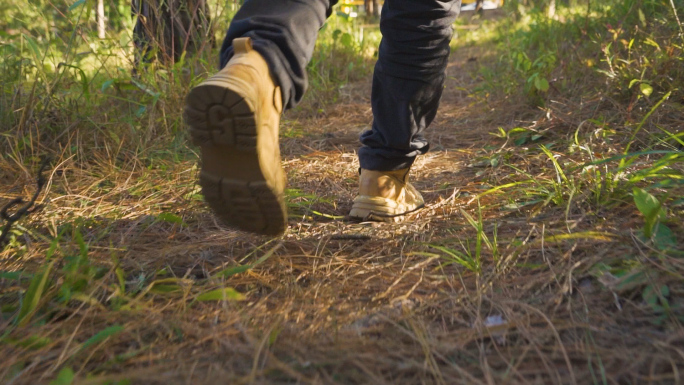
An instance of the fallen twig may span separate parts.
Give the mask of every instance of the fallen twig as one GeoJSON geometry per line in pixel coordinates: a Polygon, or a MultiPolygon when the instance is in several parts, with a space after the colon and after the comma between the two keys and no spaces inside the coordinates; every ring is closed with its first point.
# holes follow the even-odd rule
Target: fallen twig
{"type": "Polygon", "coordinates": [[[0,211],[0,218],[6,221],[1,233],[0,234],[0,250],[3,250],[8,242],[8,235],[14,223],[18,222],[22,218],[29,215],[37,210],[39,207],[34,207],[35,203],[43,188],[46,182],[43,172],[50,162],[50,158],[46,158],[42,161],[39,171],[38,169],[37,186],[36,191],[29,202],[28,202],[22,207],[16,210],[15,214],[10,214],[9,210],[14,207],[20,205],[24,202],[23,198],[19,197],[12,200],[5,205],[0,211]]]}

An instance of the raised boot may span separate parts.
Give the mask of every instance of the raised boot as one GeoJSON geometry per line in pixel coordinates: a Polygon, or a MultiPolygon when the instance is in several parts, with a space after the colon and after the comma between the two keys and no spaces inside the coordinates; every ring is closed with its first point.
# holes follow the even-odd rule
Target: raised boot
{"type": "Polygon", "coordinates": [[[403,219],[403,216],[424,207],[424,201],[421,195],[408,181],[408,175],[409,169],[404,169],[393,171],[375,171],[362,169],[359,178],[359,194],[354,200],[350,214],[350,218],[361,220],[368,220],[398,222],[403,219]]]}
{"type": "Polygon", "coordinates": [[[186,99],[184,114],[193,142],[201,148],[201,166],[200,183],[205,200],[216,215],[227,225],[251,232],[269,235],[280,235],[286,228],[287,213],[283,195],[286,179],[280,160],[279,139],[279,122],[282,109],[281,89],[276,85],[266,62],[260,54],[253,50],[250,38],[240,38],[233,41],[234,55],[222,70],[190,91],[186,99]]]}

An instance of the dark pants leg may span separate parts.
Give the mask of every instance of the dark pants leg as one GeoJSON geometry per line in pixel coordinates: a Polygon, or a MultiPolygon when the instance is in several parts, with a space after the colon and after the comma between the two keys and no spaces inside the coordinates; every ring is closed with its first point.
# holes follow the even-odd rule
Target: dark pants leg
{"type": "Polygon", "coordinates": [[[232,40],[241,37],[252,37],[254,49],[261,54],[268,63],[273,74],[281,88],[285,108],[292,108],[300,101],[307,87],[306,67],[312,56],[319,29],[330,15],[332,7],[338,0],[247,0],[234,17],[229,27],[221,49],[220,66],[224,67],[232,56],[232,40]]]}
{"type": "Polygon", "coordinates": [[[443,89],[446,68],[450,51],[449,44],[453,34],[452,25],[460,11],[460,0],[443,1],[429,0],[387,0],[382,10],[380,26],[383,37],[373,78],[372,105],[374,120],[372,128],[361,135],[362,146],[359,151],[360,166],[365,169],[387,171],[409,168],[417,156],[428,152],[429,145],[422,133],[435,117],[443,89]]]}
{"type": "MultiPolygon", "coordinates": [[[[428,144],[422,133],[435,117],[441,95],[449,52],[449,45],[453,32],[452,25],[460,10],[460,0],[386,0],[381,16],[381,31],[383,35],[373,79],[372,104],[374,119],[372,129],[363,133],[361,139],[363,146],[359,151],[360,165],[365,169],[387,171],[410,167],[416,156],[427,152],[428,144]]],[[[232,55],[232,39],[245,36],[252,37],[255,48],[267,61],[283,92],[284,105],[289,109],[301,100],[306,88],[306,65],[311,58],[318,30],[329,15],[336,0],[247,0],[232,21],[222,47],[221,66],[225,65],[232,55]]]]}

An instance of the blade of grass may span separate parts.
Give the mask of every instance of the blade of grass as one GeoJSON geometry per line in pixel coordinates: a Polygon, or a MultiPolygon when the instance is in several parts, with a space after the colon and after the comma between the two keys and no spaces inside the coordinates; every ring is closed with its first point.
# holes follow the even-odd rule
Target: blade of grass
{"type": "Polygon", "coordinates": [[[230,267],[220,271],[214,274],[213,277],[222,277],[226,278],[237,274],[245,272],[255,267],[264,262],[272,256],[279,248],[283,246],[283,242],[279,242],[279,243],[270,249],[261,257],[251,264],[246,265],[242,265],[230,267]]]}

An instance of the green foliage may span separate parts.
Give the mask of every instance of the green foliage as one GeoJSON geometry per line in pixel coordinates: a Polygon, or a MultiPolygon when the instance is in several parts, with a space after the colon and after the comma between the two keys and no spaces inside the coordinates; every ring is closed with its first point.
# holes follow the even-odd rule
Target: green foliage
{"type": "Polygon", "coordinates": [[[444,266],[455,263],[475,273],[481,273],[481,268],[480,261],[477,257],[476,253],[474,257],[468,240],[465,244],[461,243],[461,246],[464,250],[464,252],[454,249],[438,245],[431,245],[431,247],[446,254],[442,256],[447,262],[444,266]]]}
{"type": "MultiPolygon", "coordinates": [[[[143,299],[159,296],[188,296],[196,282],[187,279],[175,278],[158,278],[167,275],[162,271],[158,272],[157,279],[143,275],[139,276],[137,285],[127,282],[126,274],[120,265],[115,254],[110,256],[112,264],[108,266],[93,260],[90,255],[88,244],[82,234],[84,224],[81,220],[69,226],[65,226],[60,235],[53,240],[46,254],[46,262],[33,274],[29,275],[18,272],[3,272],[0,278],[14,280],[21,284],[29,279],[28,286],[21,299],[21,306],[17,309],[3,306],[3,311],[15,311],[14,320],[17,327],[28,326],[39,314],[44,321],[49,320],[55,309],[63,308],[79,303],[100,308],[109,308],[114,311],[139,309],[145,307],[143,299]],[[68,244],[76,246],[75,251],[59,246],[65,239],[68,244]],[[71,231],[71,239],[65,238],[64,233],[71,231]]],[[[242,300],[244,296],[232,288],[223,285],[217,289],[204,290],[196,295],[191,303],[221,300],[242,300]]],[[[225,279],[253,268],[268,260],[283,245],[279,243],[269,249],[253,263],[229,268],[216,273],[211,279],[225,279]]],[[[37,336],[23,339],[4,337],[0,338],[2,342],[31,349],[37,349],[51,343],[51,339],[37,336]]],[[[81,351],[123,331],[123,326],[113,325],[97,333],[81,345],[81,351]]]]}
{"type": "MultiPolygon", "coordinates": [[[[643,218],[634,241],[643,245],[639,252],[596,264],[592,270],[606,288],[618,295],[638,297],[654,317],[648,321],[660,327],[666,319],[682,316],[671,304],[672,292],[668,274],[677,275],[672,266],[674,259],[682,257],[681,242],[677,233],[681,228],[681,209],[675,216],[684,184],[683,139],[678,118],[684,96],[684,34],[675,13],[684,5],[681,1],[630,1],[617,1],[572,3],[552,17],[542,11],[540,3],[530,9],[512,0],[507,6],[515,7],[518,18],[482,26],[493,31],[493,38],[499,45],[496,68],[480,70],[482,82],[475,96],[482,100],[503,94],[511,99],[525,95],[528,106],[541,106],[551,120],[560,116],[550,101],[584,101],[589,95],[604,98],[617,108],[592,106],[592,115],[570,110],[579,117],[570,128],[563,124],[548,129],[544,126],[500,128],[493,135],[507,141],[500,150],[490,155],[515,172],[515,179],[490,188],[478,197],[506,191],[510,201],[503,209],[528,210],[531,217],[537,217],[548,204],[565,207],[566,223],[573,212],[600,216],[616,208],[643,218]],[[522,145],[525,156],[538,162],[543,171],[534,173],[509,163],[504,151],[511,151],[509,144],[522,145]],[[562,148],[570,136],[568,130],[574,130],[574,139],[568,148],[562,148]],[[543,144],[537,147],[528,146],[536,140],[543,144]]],[[[568,237],[581,234],[568,225],[568,237]]]]}
{"type": "Polygon", "coordinates": [[[46,290],[48,279],[54,264],[54,261],[44,266],[39,273],[35,275],[23,299],[21,308],[17,316],[17,322],[20,327],[28,323],[36,312],[46,290]]]}
{"type": "MultiPolygon", "coordinates": [[[[65,147],[65,156],[73,156],[80,161],[89,161],[81,146],[65,145],[71,131],[83,132],[83,144],[96,149],[104,147],[120,148],[124,143],[133,143],[133,148],[166,147],[163,143],[154,140],[161,133],[171,133],[182,143],[183,135],[176,135],[181,128],[181,108],[170,108],[175,112],[159,114],[161,105],[179,105],[190,86],[202,80],[203,74],[215,68],[217,51],[208,49],[191,58],[183,57],[172,66],[164,67],[157,63],[144,63],[134,70],[132,35],[134,21],[131,17],[130,1],[104,2],[107,34],[105,39],[98,39],[95,25],[94,0],[57,2],[11,0],[0,5],[0,19],[8,22],[0,36],[0,153],[11,157],[22,163],[28,163],[37,125],[41,129],[40,135],[43,147],[65,147]]],[[[178,153],[190,153],[186,148],[174,143],[178,153]]],[[[230,16],[232,12],[222,12],[221,15],[230,16]]]]}
{"type": "MultiPolygon", "coordinates": [[[[442,252],[442,254],[436,254],[447,261],[442,267],[452,264],[457,264],[476,274],[481,274],[483,269],[485,253],[491,256],[494,268],[498,268],[500,260],[500,256],[497,237],[497,228],[495,224],[491,237],[485,232],[484,225],[484,221],[482,217],[482,210],[478,201],[478,215],[477,219],[467,212],[461,209],[461,213],[468,223],[476,232],[474,249],[471,244],[470,240],[466,238],[465,243],[459,239],[459,244],[462,250],[461,251],[454,248],[442,245],[429,244],[429,247],[442,252]]],[[[435,254],[429,253],[413,253],[416,254],[430,256],[435,256],[435,254]]]]}
{"type": "MultiPolygon", "coordinates": [[[[652,97],[658,98],[668,92],[684,95],[681,85],[684,78],[684,40],[679,23],[669,1],[647,1],[630,0],[626,1],[579,2],[561,10],[553,17],[549,17],[538,5],[528,9],[516,1],[507,2],[509,9],[514,9],[520,19],[510,19],[482,27],[494,30],[494,38],[500,45],[499,64],[494,71],[484,66],[481,72],[484,81],[479,91],[482,96],[502,91],[511,96],[519,93],[520,87],[531,105],[545,105],[554,93],[566,94],[575,90],[580,84],[591,84],[610,95],[631,103],[633,108],[639,105],[648,105],[652,97]],[[562,70],[563,77],[557,77],[562,70]]],[[[675,8],[682,9],[682,1],[674,1],[675,8]]]]}
{"type": "Polygon", "coordinates": [[[306,100],[318,101],[317,107],[323,107],[320,103],[322,95],[328,95],[323,99],[329,102],[336,102],[340,91],[349,83],[367,76],[373,67],[371,57],[376,53],[376,49],[380,39],[380,34],[377,27],[362,27],[359,20],[351,17],[341,12],[337,12],[332,15],[320,29],[313,56],[307,67],[309,84],[310,88],[306,96],[306,100]]]}
{"type": "Polygon", "coordinates": [[[49,385],[71,385],[75,378],[75,374],[72,369],[68,367],[64,367],[58,374],[56,378],[49,383],[49,385]]]}
{"type": "Polygon", "coordinates": [[[285,193],[287,197],[288,211],[290,217],[296,218],[312,216],[316,216],[331,219],[341,219],[342,217],[323,213],[314,209],[313,206],[317,204],[326,204],[331,205],[335,203],[333,199],[320,197],[314,194],[304,192],[299,189],[286,189],[285,193]]]}
{"type": "Polygon", "coordinates": [[[47,263],[43,265],[38,273],[34,275],[27,290],[23,296],[20,309],[16,317],[16,323],[20,326],[26,325],[34,315],[38,309],[40,304],[44,299],[43,297],[49,284],[49,277],[56,260],[52,260],[57,248],[60,237],[57,237],[51,244],[46,256],[47,263]]]}
{"type": "Polygon", "coordinates": [[[515,145],[521,146],[530,142],[536,142],[543,138],[543,134],[531,129],[522,127],[517,127],[506,130],[502,127],[498,127],[498,133],[489,133],[493,136],[504,139],[508,142],[508,141],[512,140],[515,145]]]}
{"type": "MultiPolygon", "coordinates": [[[[432,226],[420,232],[420,243],[402,233],[419,227],[381,227],[381,232],[402,244],[401,250],[389,242],[386,250],[431,257],[463,275],[462,286],[469,291],[473,278],[482,284],[482,293],[494,307],[513,292],[522,294],[515,303],[533,306],[561,281],[581,279],[597,254],[594,242],[621,241],[627,251],[612,259],[604,257],[591,271],[615,295],[617,307],[626,300],[652,317],[635,320],[661,326],[668,320],[684,321],[678,301],[681,249],[684,132],[669,119],[679,119],[682,97],[682,41],[667,2],[608,1],[572,4],[550,19],[537,3],[535,9],[518,7],[518,18],[483,24],[477,38],[496,40],[495,66],[482,65],[478,101],[500,96],[535,107],[513,116],[509,127],[501,120],[493,124],[503,145],[483,146],[476,160],[481,170],[462,193],[430,213],[432,226]],[[552,108],[567,101],[583,105],[590,97],[618,107],[614,110],[597,109],[587,116],[565,118],[552,108]],[[535,277],[545,282],[523,282],[522,273],[549,268],[550,275],[535,277]],[[636,228],[614,228],[613,208],[636,228]],[[515,277],[502,295],[497,280],[510,272],[515,277]],[[466,203],[462,197],[480,186],[483,192],[466,203]],[[485,197],[475,211],[464,206],[485,197]],[[439,237],[458,228],[458,238],[439,237]],[[426,248],[429,252],[411,252],[412,247],[426,248]],[[513,239],[499,240],[498,231],[513,239]],[[565,225],[568,234],[556,234],[565,225]]],[[[126,183],[125,196],[144,197],[165,188],[147,180],[147,175],[164,174],[164,181],[177,182],[166,165],[196,156],[185,144],[180,110],[185,92],[215,68],[216,52],[209,50],[171,65],[143,64],[132,71],[129,8],[114,17],[115,2],[105,4],[112,28],[103,42],[93,36],[92,0],[76,0],[60,3],[31,0],[0,34],[0,158],[20,170],[34,163],[41,150],[55,152],[66,165],[56,170],[48,204],[55,195],[66,196],[76,206],[73,213],[51,215],[58,236],[51,240],[52,223],[17,228],[8,252],[15,258],[30,249],[36,256],[13,271],[0,272],[0,281],[13,289],[3,294],[1,310],[8,327],[0,342],[24,357],[60,357],[50,378],[55,385],[82,381],[124,385],[130,381],[97,380],[101,372],[129,368],[158,355],[165,338],[190,346],[197,336],[185,332],[173,322],[199,319],[222,323],[221,314],[212,319],[200,310],[222,306],[252,315],[251,309],[278,301],[282,285],[272,291],[239,277],[274,256],[278,245],[254,247],[253,252],[227,266],[209,265],[210,278],[196,278],[188,271],[161,266],[170,250],[165,247],[155,255],[161,262],[138,264],[139,243],[130,251],[110,234],[112,226],[122,226],[120,211],[105,214],[117,219],[111,225],[100,218],[73,220],[93,197],[114,201],[120,197],[111,193],[122,186],[107,172],[137,175],[146,183],[126,183]],[[98,176],[82,197],[74,193],[72,171],[98,176]],[[143,324],[152,309],[164,319],[158,335],[143,324]],[[247,297],[257,305],[242,306],[234,302],[247,297]],[[83,316],[78,333],[71,328],[83,316]],[[130,365],[121,365],[135,356],[140,359],[130,365]],[[22,249],[23,237],[33,240],[22,249]],[[118,345],[103,353],[104,345],[118,345]]],[[[345,16],[334,16],[323,29],[309,69],[311,88],[302,108],[319,110],[345,96],[347,84],[369,74],[380,33],[345,16]]],[[[333,278],[333,271],[343,270],[345,283],[394,258],[346,241],[337,251],[329,248],[329,234],[311,233],[325,241],[288,257],[295,284],[286,291],[296,296],[312,277],[333,278]],[[349,250],[372,256],[362,263],[346,257],[349,250]],[[330,261],[328,273],[317,276],[320,257],[330,261]]],[[[201,245],[202,237],[184,238],[195,225],[194,207],[182,216],[167,202],[150,204],[150,212],[125,231],[164,229],[158,236],[178,242],[171,253],[201,245]]],[[[311,193],[294,188],[287,190],[289,208],[296,219],[339,218],[316,211],[318,205],[336,205],[338,197],[311,193]]],[[[1,381],[17,381],[36,361],[24,359],[7,365],[1,381]]],[[[421,274],[416,293],[434,286],[441,297],[446,277],[433,273],[421,274]]],[[[595,380],[607,379],[600,358],[609,349],[589,336],[592,363],[600,363],[595,380]]],[[[284,136],[301,141],[308,121],[285,124],[284,136]]],[[[288,338],[277,325],[260,337],[269,346],[288,338]]],[[[172,194],[195,204],[199,190],[191,183],[172,194]]],[[[386,292],[404,294],[405,279],[386,292]]],[[[292,245],[305,244],[299,233],[286,241],[292,245]]],[[[575,294],[557,297],[574,308],[575,294]]],[[[389,274],[411,272],[410,262],[389,274]]],[[[461,182],[438,178],[444,188],[461,182]]],[[[229,256],[252,238],[224,251],[229,256]]],[[[461,306],[465,297],[456,292],[454,302],[461,306]]],[[[7,2],[0,4],[0,15],[7,9],[7,2]]],[[[493,99],[495,110],[504,99],[493,99]]]]}
{"type": "Polygon", "coordinates": [[[675,250],[677,246],[677,241],[672,231],[668,226],[661,222],[665,220],[667,216],[667,212],[660,201],[654,196],[643,189],[639,188],[634,188],[633,193],[635,203],[638,209],[644,217],[645,222],[643,229],[643,234],[645,238],[651,240],[656,248],[663,251],[675,250]]]}

